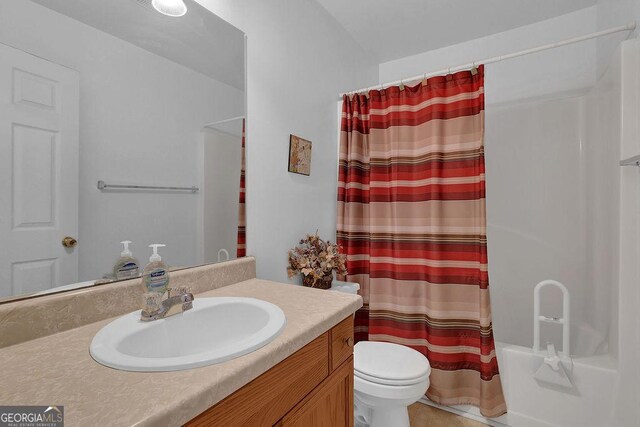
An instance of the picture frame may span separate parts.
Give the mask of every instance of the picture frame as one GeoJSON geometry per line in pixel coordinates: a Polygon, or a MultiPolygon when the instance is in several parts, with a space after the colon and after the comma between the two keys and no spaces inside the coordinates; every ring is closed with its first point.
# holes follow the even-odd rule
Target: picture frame
{"type": "Polygon", "coordinates": [[[310,176],[311,168],[312,142],[290,133],[288,166],[288,172],[309,176],[310,176]]]}

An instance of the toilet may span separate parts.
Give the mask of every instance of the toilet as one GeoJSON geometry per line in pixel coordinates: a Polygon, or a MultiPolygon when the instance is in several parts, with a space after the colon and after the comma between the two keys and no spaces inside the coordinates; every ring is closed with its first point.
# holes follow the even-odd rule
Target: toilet
{"type": "MultiPolygon", "coordinates": [[[[354,348],[354,414],[356,427],[409,427],[408,406],[416,402],[424,395],[430,384],[429,377],[431,370],[428,359],[421,353],[411,348],[401,345],[383,342],[363,341],[356,344],[354,348]]],[[[359,288],[359,284],[334,281],[331,290],[356,294],[359,288]]]]}
{"type": "Polygon", "coordinates": [[[408,406],[419,400],[425,393],[429,386],[429,377],[431,370],[428,360],[424,355],[417,351],[408,347],[392,343],[367,341],[357,343],[354,348],[354,354],[355,426],[360,427],[370,426],[375,427],[391,426],[398,427],[409,427],[408,406]]]}

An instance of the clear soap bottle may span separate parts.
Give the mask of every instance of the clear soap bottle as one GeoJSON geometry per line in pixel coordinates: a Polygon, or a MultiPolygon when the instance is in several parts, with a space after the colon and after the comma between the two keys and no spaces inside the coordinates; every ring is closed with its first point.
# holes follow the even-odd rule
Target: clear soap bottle
{"type": "Polygon", "coordinates": [[[140,268],[139,261],[134,257],[128,245],[133,242],[129,241],[119,242],[124,245],[124,249],[114,265],[113,274],[116,280],[119,280],[135,278],[139,276],[140,268]]]}
{"type": "Polygon", "coordinates": [[[169,275],[168,266],[163,262],[161,257],[158,253],[158,248],[167,246],[163,244],[152,244],[148,246],[152,248],[153,252],[149,259],[149,263],[145,267],[142,273],[142,283],[145,293],[150,292],[156,292],[161,294],[165,293],[169,285],[169,275]]]}

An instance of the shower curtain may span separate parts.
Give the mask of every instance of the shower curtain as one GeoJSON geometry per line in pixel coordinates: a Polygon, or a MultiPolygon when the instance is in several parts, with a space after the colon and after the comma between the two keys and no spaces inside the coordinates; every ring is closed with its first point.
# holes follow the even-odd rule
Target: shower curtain
{"type": "Polygon", "coordinates": [[[337,240],[347,255],[348,280],[360,283],[365,306],[356,315],[356,340],[386,341],[410,346],[426,355],[432,367],[431,382],[426,397],[443,405],[468,404],[479,406],[483,415],[493,417],[506,411],[494,347],[488,286],[485,207],[484,126],[484,66],[477,69],[428,79],[413,87],[396,86],[363,94],[344,97],[342,111],[338,195],[337,240]]]}
{"type": "Polygon", "coordinates": [[[237,243],[237,259],[246,256],[246,219],[245,196],[246,192],[245,175],[246,162],[245,157],[245,119],[242,119],[242,126],[241,149],[241,161],[240,182],[239,201],[238,220],[237,243]]]}

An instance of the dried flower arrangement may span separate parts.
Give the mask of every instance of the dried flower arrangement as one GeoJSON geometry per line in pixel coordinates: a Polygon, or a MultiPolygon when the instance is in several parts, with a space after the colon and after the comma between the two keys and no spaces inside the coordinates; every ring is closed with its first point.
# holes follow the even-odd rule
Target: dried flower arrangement
{"type": "Polygon", "coordinates": [[[333,271],[342,276],[347,274],[346,265],[346,255],[341,253],[338,245],[322,240],[316,231],[315,235],[309,234],[299,242],[300,246],[290,249],[288,254],[289,262],[287,269],[288,277],[290,278],[297,274],[303,274],[303,283],[305,286],[326,289],[330,288],[333,277],[333,271]]]}

